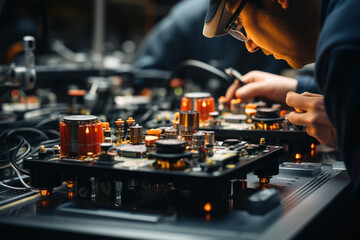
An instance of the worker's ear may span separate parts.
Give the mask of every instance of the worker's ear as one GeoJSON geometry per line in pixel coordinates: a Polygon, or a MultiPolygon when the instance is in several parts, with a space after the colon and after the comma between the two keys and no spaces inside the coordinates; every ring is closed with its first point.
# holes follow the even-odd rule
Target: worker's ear
{"type": "Polygon", "coordinates": [[[283,9],[288,9],[289,5],[289,1],[291,0],[277,0],[277,1],[281,6],[283,9]]]}

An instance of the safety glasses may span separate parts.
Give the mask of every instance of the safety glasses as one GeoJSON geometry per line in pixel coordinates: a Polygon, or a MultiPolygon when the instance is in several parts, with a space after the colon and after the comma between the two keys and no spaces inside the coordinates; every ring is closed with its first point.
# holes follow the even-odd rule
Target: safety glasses
{"type": "Polygon", "coordinates": [[[243,9],[248,1],[249,0],[243,0],[238,7],[227,23],[225,27],[225,31],[235,38],[241,41],[246,42],[249,40],[248,38],[241,22],[238,18],[240,13],[243,9]]]}

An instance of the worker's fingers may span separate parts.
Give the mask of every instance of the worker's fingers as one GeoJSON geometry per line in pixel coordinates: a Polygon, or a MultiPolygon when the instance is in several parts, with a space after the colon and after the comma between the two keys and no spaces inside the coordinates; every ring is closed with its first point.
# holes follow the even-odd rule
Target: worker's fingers
{"type": "Polygon", "coordinates": [[[297,109],[302,111],[306,111],[310,108],[313,101],[312,101],[311,97],[304,96],[300,94],[291,91],[287,93],[286,100],[286,104],[291,107],[293,107],[297,109]]]}
{"type": "Polygon", "coordinates": [[[226,102],[230,102],[235,96],[236,89],[237,90],[240,86],[240,82],[237,80],[236,79],[233,83],[228,89],[225,95],[226,102]]]}
{"type": "Polygon", "coordinates": [[[264,74],[262,72],[258,71],[252,71],[250,72],[246,73],[248,74],[243,75],[242,80],[242,82],[246,84],[262,80],[265,80],[261,78],[264,74]]]}
{"type": "Polygon", "coordinates": [[[310,92],[305,92],[301,94],[302,96],[311,97],[322,97],[324,96],[320,94],[308,93],[310,92]]]}
{"type": "Polygon", "coordinates": [[[265,84],[263,83],[265,82],[254,82],[250,84],[247,84],[236,90],[235,96],[245,101],[252,98],[262,96],[266,96],[266,93],[267,89],[265,84]]]}
{"type": "Polygon", "coordinates": [[[290,112],[288,116],[288,119],[292,124],[297,125],[303,125],[307,126],[309,125],[309,121],[306,118],[306,112],[300,112],[292,111],[294,112],[290,112]]]}

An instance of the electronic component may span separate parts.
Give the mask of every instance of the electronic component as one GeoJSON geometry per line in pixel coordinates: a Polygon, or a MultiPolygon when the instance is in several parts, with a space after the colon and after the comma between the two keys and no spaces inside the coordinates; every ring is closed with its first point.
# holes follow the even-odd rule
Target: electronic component
{"type": "Polygon", "coordinates": [[[195,150],[196,152],[196,154],[199,160],[199,162],[201,162],[205,161],[206,154],[205,143],[205,134],[203,133],[194,133],[192,137],[192,150],[195,150]]]}
{"type": "Polygon", "coordinates": [[[280,195],[278,190],[273,188],[269,188],[271,189],[264,189],[260,190],[252,195],[248,198],[248,212],[251,214],[257,214],[257,215],[261,214],[265,214],[277,206],[280,205],[280,195]]]}
{"type": "Polygon", "coordinates": [[[96,116],[88,115],[74,115],[64,117],[62,122],[60,124],[60,133],[61,155],[66,157],[71,156],[78,157],[82,156],[86,156],[89,151],[97,155],[100,151],[100,143],[105,141],[104,140],[103,132],[101,123],[96,116]]]}
{"type": "Polygon", "coordinates": [[[203,92],[191,92],[185,94],[181,101],[181,111],[198,111],[199,113],[199,117],[200,121],[206,121],[209,119],[210,115],[211,112],[215,112],[215,104],[214,99],[209,93],[203,92]]]}
{"type": "Polygon", "coordinates": [[[177,139],[178,137],[178,133],[177,129],[173,128],[168,128],[164,130],[165,134],[164,138],[165,137],[167,139],[177,139]]]}
{"type": "Polygon", "coordinates": [[[135,125],[137,126],[130,126],[130,143],[135,145],[137,144],[141,144],[143,141],[143,127],[141,126],[135,125]]]}
{"type": "Polygon", "coordinates": [[[284,174],[298,175],[303,176],[314,176],[320,173],[322,164],[320,163],[316,163],[302,162],[298,163],[290,162],[282,162],[279,167],[279,171],[284,174]]]}
{"type": "Polygon", "coordinates": [[[117,119],[119,120],[115,121],[116,128],[117,144],[117,145],[121,145],[123,143],[125,134],[125,122],[121,119],[117,119]]]}
{"type": "Polygon", "coordinates": [[[195,133],[198,131],[199,125],[199,112],[195,111],[181,111],[179,117],[179,133],[182,139],[187,141],[191,142],[193,133],[195,133]]]}

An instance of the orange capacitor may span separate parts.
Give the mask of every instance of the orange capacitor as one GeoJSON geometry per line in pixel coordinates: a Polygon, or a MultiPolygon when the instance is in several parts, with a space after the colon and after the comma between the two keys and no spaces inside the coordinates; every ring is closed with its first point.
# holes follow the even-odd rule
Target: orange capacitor
{"type": "Polygon", "coordinates": [[[281,110],[280,112],[280,116],[284,118],[286,117],[286,110],[281,110]]]}
{"type": "Polygon", "coordinates": [[[162,130],[158,129],[150,129],[146,131],[146,134],[149,135],[158,137],[160,140],[161,136],[162,130]]]}
{"type": "Polygon", "coordinates": [[[71,96],[76,96],[74,97],[78,96],[82,96],[86,95],[86,90],[78,89],[71,89],[69,90],[68,91],[68,95],[71,96]]]}
{"type": "Polygon", "coordinates": [[[103,129],[106,130],[104,129],[109,129],[109,122],[102,122],[101,124],[103,129]]]}
{"type": "Polygon", "coordinates": [[[74,115],[65,117],[60,124],[60,133],[61,155],[66,156],[72,156],[76,157],[81,156],[86,156],[89,151],[96,155],[100,152],[100,144],[104,141],[102,123],[98,120],[96,116],[86,115],[74,115]]]}
{"type": "Polygon", "coordinates": [[[208,110],[209,108],[209,113],[217,111],[215,109],[215,102],[213,97],[209,97],[207,100],[208,110]]]}
{"type": "Polygon", "coordinates": [[[196,108],[199,113],[200,121],[204,121],[208,120],[209,116],[209,110],[207,102],[207,99],[197,99],[197,108],[196,108]]]}
{"type": "Polygon", "coordinates": [[[131,117],[129,117],[128,120],[125,121],[130,125],[135,123],[135,120],[131,117]]]}
{"type": "Polygon", "coordinates": [[[210,93],[204,92],[189,92],[191,93],[186,93],[182,99],[181,106],[181,111],[198,111],[199,113],[200,121],[207,121],[210,117],[210,112],[215,112],[215,107],[214,98],[212,98],[210,93]]]}
{"type": "Polygon", "coordinates": [[[190,99],[185,97],[182,97],[181,102],[181,111],[190,111],[192,108],[192,104],[190,99]]]}
{"type": "Polygon", "coordinates": [[[249,103],[246,105],[246,109],[256,109],[257,108],[257,104],[253,103],[249,103]]]}
{"type": "Polygon", "coordinates": [[[95,153],[95,152],[97,153],[101,151],[100,144],[104,141],[102,140],[104,136],[102,133],[102,129],[101,122],[99,121],[95,123],[92,123],[92,125],[94,136],[93,151],[91,152],[95,153]]]}
{"type": "Polygon", "coordinates": [[[248,103],[245,108],[245,112],[247,115],[251,115],[251,116],[255,115],[257,111],[256,112],[257,105],[253,103],[248,103]]]}

